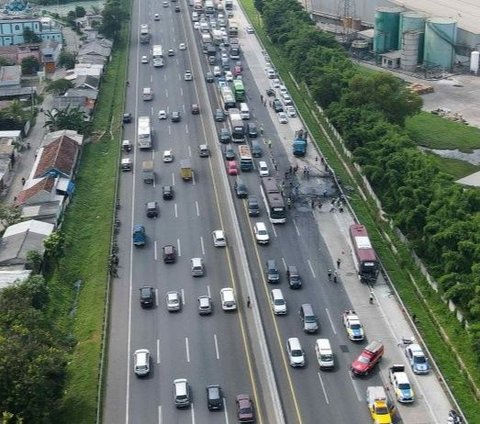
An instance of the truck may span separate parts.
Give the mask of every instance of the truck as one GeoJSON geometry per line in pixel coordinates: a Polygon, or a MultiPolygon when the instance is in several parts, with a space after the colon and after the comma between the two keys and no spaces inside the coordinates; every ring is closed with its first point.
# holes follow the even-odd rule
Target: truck
{"type": "Polygon", "coordinates": [[[212,40],[213,38],[213,43],[218,46],[219,45],[222,43],[223,43],[223,34],[221,30],[217,29],[213,29],[211,32],[212,40]]]}
{"type": "Polygon", "coordinates": [[[293,155],[297,157],[303,157],[306,155],[307,147],[307,133],[305,130],[301,129],[296,131],[295,132],[295,136],[292,144],[293,150],[293,155]]]}
{"type": "Polygon", "coordinates": [[[163,67],[164,65],[163,50],[161,45],[154,45],[152,51],[152,58],[153,66],[156,67],[163,67]]]}
{"type": "Polygon", "coordinates": [[[238,39],[233,39],[232,39],[230,43],[229,54],[230,59],[232,60],[236,60],[240,58],[240,46],[238,42],[238,39]],[[237,41],[235,42],[234,40],[235,40],[237,41]]]}
{"type": "Polygon", "coordinates": [[[236,20],[232,18],[231,17],[228,21],[228,33],[229,37],[234,37],[238,36],[238,24],[236,20]]]}
{"type": "Polygon", "coordinates": [[[233,8],[233,0],[225,0],[224,2],[224,6],[226,10],[232,10],[233,8]]]}
{"type": "Polygon", "coordinates": [[[142,166],[142,176],[144,183],[149,184],[153,184],[154,182],[155,177],[154,172],[154,164],[152,160],[146,160],[148,161],[143,161],[142,166]]]}
{"type": "MultiPolygon", "coordinates": [[[[208,33],[203,33],[202,32],[201,37],[202,53],[207,54],[209,50],[209,47],[213,46],[212,39],[211,35],[208,33]]],[[[216,55],[216,51],[215,49],[215,53],[216,55]]]]}
{"type": "Polygon", "coordinates": [[[251,151],[249,146],[247,145],[240,145],[239,148],[240,165],[240,169],[243,171],[251,171],[253,168],[253,161],[251,151]]]}
{"type": "Polygon", "coordinates": [[[191,160],[189,159],[182,159],[180,162],[180,172],[181,178],[185,181],[191,180],[193,175],[191,160]]]}
{"type": "Polygon", "coordinates": [[[358,357],[352,362],[351,367],[352,374],[355,376],[366,376],[372,371],[376,364],[378,364],[382,358],[384,353],[384,348],[383,344],[379,341],[374,340],[367,345],[362,351],[358,357]]]}
{"type": "MultiPolygon", "coordinates": [[[[228,112],[230,120],[231,121],[233,121],[242,120],[240,111],[238,108],[232,107],[234,108],[229,108],[228,112]]],[[[232,94],[233,96],[233,91],[232,94]]]]}
{"type": "Polygon", "coordinates": [[[383,386],[371,386],[367,388],[366,395],[366,399],[371,416],[375,424],[393,424],[394,407],[394,403],[389,395],[388,396],[383,386]]]}
{"type": "Polygon", "coordinates": [[[245,125],[242,119],[241,114],[239,109],[235,108],[230,108],[228,111],[231,126],[232,138],[233,142],[243,142],[245,135],[245,125]]]}
{"type": "Polygon", "coordinates": [[[147,44],[150,42],[151,36],[148,24],[142,24],[140,28],[140,43],[143,44],[147,44]]]}
{"type": "Polygon", "coordinates": [[[138,119],[138,145],[140,149],[148,149],[152,147],[152,140],[151,131],[150,118],[147,116],[140,116],[138,119]]]}

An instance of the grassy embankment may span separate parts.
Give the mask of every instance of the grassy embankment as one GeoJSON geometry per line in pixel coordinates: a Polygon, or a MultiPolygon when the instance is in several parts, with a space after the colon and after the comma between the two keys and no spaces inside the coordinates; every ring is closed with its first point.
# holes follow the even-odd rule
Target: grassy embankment
{"type": "Polygon", "coordinates": [[[114,52],[101,87],[100,94],[94,117],[92,142],[84,146],[73,200],[68,209],[62,229],[65,234],[67,247],[58,269],[49,282],[53,301],[52,314],[66,332],[71,334],[76,343],[70,359],[67,371],[67,383],[62,406],[61,422],[72,424],[91,424],[95,422],[97,410],[97,398],[104,327],[105,307],[107,299],[108,277],[107,272],[116,187],[118,165],[120,150],[121,120],[124,101],[128,28],[122,32],[119,42],[115,43],[114,52]],[[75,288],[77,280],[81,282],[79,291],[75,288]]]}
{"type": "MultiPolygon", "coordinates": [[[[478,386],[480,385],[480,372],[477,359],[469,349],[465,341],[468,335],[438,296],[430,287],[413,263],[405,246],[396,240],[389,226],[378,218],[378,212],[373,202],[363,202],[359,195],[354,193],[350,200],[360,221],[369,227],[371,237],[387,271],[409,312],[417,314],[418,328],[441,369],[448,385],[471,423],[480,423],[480,404],[465,376],[459,372],[457,357],[445,342],[444,338],[448,338],[452,346],[454,346],[478,386]],[[386,240],[382,237],[382,232],[387,234],[394,242],[398,253],[394,254],[386,240]],[[412,274],[415,284],[410,278],[412,274]]],[[[282,54],[269,40],[263,28],[259,14],[255,9],[252,0],[242,0],[242,4],[255,28],[256,32],[295,100],[299,112],[306,123],[322,152],[345,186],[356,186],[360,181],[348,159],[341,154],[338,142],[329,143],[319,125],[326,123],[303,86],[298,87],[290,76],[291,70],[287,59],[282,54]]],[[[444,144],[434,144],[429,147],[445,148],[449,146],[463,150],[478,146],[478,133],[467,127],[455,125],[451,122],[436,120],[428,124],[428,136],[430,140],[444,140],[444,144]],[[447,144],[445,126],[451,136],[447,144]]],[[[420,145],[427,145],[423,130],[420,129],[422,119],[428,120],[420,114],[419,122],[409,122],[408,128],[414,140],[420,145]]],[[[445,169],[453,175],[466,175],[466,168],[476,171],[479,167],[463,166],[459,167],[456,161],[438,159],[443,165],[445,169]],[[446,169],[453,164],[460,169],[446,169]]]]}

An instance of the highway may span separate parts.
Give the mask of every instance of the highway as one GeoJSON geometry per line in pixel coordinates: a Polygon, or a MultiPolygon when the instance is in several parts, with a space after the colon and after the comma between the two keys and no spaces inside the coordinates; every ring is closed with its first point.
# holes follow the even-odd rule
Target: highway
{"type": "MultiPolygon", "coordinates": [[[[150,116],[154,132],[153,150],[141,151],[136,147],[129,155],[134,163],[133,173],[121,173],[120,190],[119,277],[113,281],[108,359],[104,407],[104,423],[236,423],[235,396],[241,393],[252,394],[256,404],[257,422],[278,424],[268,420],[262,392],[267,390],[265,382],[259,380],[259,369],[253,358],[252,339],[247,328],[249,310],[246,306],[247,287],[240,287],[239,257],[233,257],[233,250],[213,247],[211,231],[224,228],[228,237],[234,234],[230,221],[228,196],[232,196],[242,240],[255,292],[252,307],[260,312],[286,422],[293,423],[338,422],[370,423],[371,419],[363,397],[367,386],[383,384],[377,371],[365,379],[352,379],[349,366],[364,345],[349,342],[341,320],[342,311],[352,308],[344,284],[332,284],[327,278],[327,270],[335,266],[310,208],[298,203],[289,211],[286,224],[274,226],[269,222],[264,204],[259,218],[248,218],[245,201],[236,198],[233,190],[225,193],[221,182],[226,169],[218,164],[222,149],[212,128],[212,111],[219,103],[215,84],[207,84],[208,98],[199,95],[208,65],[200,49],[201,63],[195,62],[194,48],[199,48],[197,30],[193,41],[190,37],[191,29],[190,9],[185,2],[163,3],[149,0],[134,3],[129,58],[129,83],[125,111],[133,113],[134,121],[125,125],[124,138],[136,142],[136,123],[139,116],[150,116]],[[335,354],[336,366],[332,372],[320,371],[314,353],[314,342],[317,337],[329,338],[335,354]],[[175,378],[188,378],[192,390],[193,404],[188,410],[177,410],[173,403],[172,383],[175,378]],[[308,360],[305,367],[294,369],[289,366],[285,347],[288,337],[299,337],[308,360]],[[302,303],[311,303],[319,319],[320,330],[315,336],[303,333],[298,311],[302,303]],[[148,348],[152,356],[152,371],[147,378],[137,378],[132,371],[134,350],[148,348]],[[224,412],[208,412],[204,387],[210,384],[221,384],[226,400],[224,412]],[[288,303],[289,315],[274,316],[268,300],[270,289],[281,287],[288,303]],[[233,314],[221,311],[219,290],[223,287],[236,287],[239,310],[233,314]],[[149,310],[140,308],[138,288],[150,284],[156,289],[156,306],[149,310]],[[154,44],[162,44],[165,54],[172,47],[175,57],[166,57],[166,67],[154,68],[151,62],[151,49],[154,44]],[[256,245],[252,230],[253,222],[262,221],[268,226],[271,242],[266,246],[256,245]],[[182,312],[171,313],[166,310],[165,293],[171,290],[181,291],[183,303],[182,312]],[[286,265],[296,265],[303,279],[301,290],[289,290],[285,275],[286,265]],[[265,261],[274,258],[282,273],[279,286],[266,283],[265,261]],[[134,248],[131,241],[133,224],[145,224],[147,239],[146,247],[134,248]],[[213,300],[214,312],[209,316],[199,316],[197,306],[197,297],[208,293],[213,300]],[[156,177],[154,185],[145,184],[142,179],[142,161],[153,159],[156,177]],[[193,278],[189,267],[191,257],[203,257],[206,267],[206,276],[193,278]],[[194,173],[193,181],[185,182],[180,179],[180,161],[191,157],[194,173]],[[164,264],[161,247],[168,244],[176,246],[178,257],[176,264],[164,264]],[[181,123],[157,119],[159,109],[182,112],[181,123]],[[149,23],[152,34],[151,44],[139,44],[139,24],[149,23]],[[160,213],[157,219],[146,218],[145,204],[151,201],[159,202],[160,213]],[[198,145],[206,142],[211,146],[212,158],[199,158],[198,145]],[[174,200],[162,200],[162,185],[173,185],[175,192],[174,200]],[[142,100],[143,87],[153,88],[154,98],[148,102],[142,100]],[[173,149],[174,162],[162,163],[162,151],[173,149]],[[191,103],[199,103],[201,115],[191,115],[191,103]],[[193,71],[194,81],[184,81],[184,71],[193,71]],[[140,64],[142,55],[149,55],[150,63],[140,64]],[[179,51],[179,43],[186,43],[187,50],[179,51]],[[180,5],[182,11],[175,14],[174,5],[180,5]],[[153,14],[160,13],[160,21],[154,21],[153,14]]],[[[278,134],[278,122],[272,121],[254,82],[258,69],[246,66],[243,75],[252,120],[264,127],[265,137],[274,141],[273,156],[262,140],[264,155],[274,176],[280,181],[290,165],[291,152],[283,150],[278,134]],[[275,173],[272,156],[279,169],[275,173]]],[[[327,190],[329,196],[335,196],[328,178],[302,179],[299,174],[295,181],[301,189],[327,190]]],[[[240,174],[250,193],[262,199],[258,171],[240,174]]],[[[231,187],[236,177],[228,176],[231,187]]],[[[291,124],[300,126],[300,121],[295,119],[291,124]]]]}

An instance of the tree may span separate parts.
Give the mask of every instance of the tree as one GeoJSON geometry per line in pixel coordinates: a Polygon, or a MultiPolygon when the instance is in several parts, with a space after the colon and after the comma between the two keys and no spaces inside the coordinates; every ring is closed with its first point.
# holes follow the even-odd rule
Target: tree
{"type": "Polygon", "coordinates": [[[4,116],[8,118],[15,119],[23,123],[30,119],[30,111],[25,111],[23,103],[18,100],[13,100],[8,107],[2,110],[4,116]]]}
{"type": "Polygon", "coordinates": [[[74,85],[71,81],[63,79],[59,79],[57,80],[53,80],[48,83],[46,90],[53,93],[57,95],[61,95],[63,94],[69,89],[74,87],[74,85]]]}
{"type": "Polygon", "coordinates": [[[41,270],[42,264],[43,259],[41,254],[38,251],[34,250],[30,250],[32,251],[28,251],[26,256],[27,262],[26,266],[27,268],[32,270],[32,274],[39,274],[41,270]]]}
{"type": "Polygon", "coordinates": [[[33,55],[28,57],[24,58],[21,63],[21,66],[22,74],[26,75],[30,75],[35,73],[39,71],[40,69],[40,63],[37,58],[36,59],[33,55]]]}
{"type": "Polygon", "coordinates": [[[29,27],[25,27],[23,31],[23,36],[25,44],[26,43],[39,43],[42,41],[41,37],[40,37],[34,33],[34,31],[29,27]]]}
{"type": "Polygon", "coordinates": [[[86,11],[84,7],[80,6],[76,6],[75,9],[75,13],[77,17],[77,18],[81,18],[85,16],[86,15],[86,11]]]}
{"type": "Polygon", "coordinates": [[[60,257],[63,256],[65,244],[65,239],[63,234],[59,231],[54,231],[56,232],[52,232],[48,238],[44,240],[45,254],[48,258],[52,260],[57,264],[60,257]]]}
{"type": "Polygon", "coordinates": [[[75,54],[70,52],[66,50],[62,50],[59,56],[58,62],[58,66],[63,67],[66,69],[73,69],[75,66],[75,58],[76,60],[75,54]]]}
{"type": "Polygon", "coordinates": [[[15,224],[19,222],[21,218],[21,209],[17,206],[12,204],[0,203],[0,220],[3,221],[8,224],[8,226],[15,224]]]}
{"type": "Polygon", "coordinates": [[[102,12],[102,23],[99,28],[99,32],[107,38],[110,39],[116,39],[119,32],[121,28],[123,23],[128,19],[129,15],[118,0],[109,0],[106,4],[102,12]]]}
{"type": "Polygon", "coordinates": [[[53,131],[64,129],[71,129],[83,134],[89,127],[89,125],[86,121],[87,115],[77,107],[72,108],[68,105],[64,110],[50,110],[43,112],[47,118],[43,126],[46,127],[53,131]]]}

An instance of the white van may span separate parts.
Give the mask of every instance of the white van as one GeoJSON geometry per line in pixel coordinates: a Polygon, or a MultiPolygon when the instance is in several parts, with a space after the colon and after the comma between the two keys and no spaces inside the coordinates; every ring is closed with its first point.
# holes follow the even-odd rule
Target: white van
{"type": "Polygon", "coordinates": [[[237,307],[233,289],[231,288],[222,288],[220,292],[222,307],[222,309],[226,311],[231,310],[235,310],[237,307]]]}
{"type": "Polygon", "coordinates": [[[294,337],[288,339],[287,344],[287,351],[289,359],[289,362],[292,367],[301,367],[305,366],[305,357],[304,352],[301,346],[299,339],[294,337]]]}
{"type": "Polygon", "coordinates": [[[267,177],[271,174],[269,174],[269,169],[267,163],[264,161],[259,161],[258,166],[260,177],[267,177]]]}
{"type": "Polygon", "coordinates": [[[201,258],[192,258],[191,261],[191,272],[192,276],[197,277],[203,276],[204,274],[204,268],[203,259],[201,258]]]}
{"type": "Polygon", "coordinates": [[[242,120],[248,120],[250,119],[250,115],[249,108],[247,104],[248,103],[240,103],[240,113],[242,120]]]}
{"type": "Polygon", "coordinates": [[[282,289],[272,289],[270,295],[270,301],[272,309],[275,315],[283,315],[287,313],[287,303],[285,299],[281,290],[282,289]]]}
{"type": "Polygon", "coordinates": [[[153,93],[152,88],[148,87],[144,87],[146,88],[143,88],[143,100],[145,101],[149,101],[153,99],[153,93]]]}
{"type": "Polygon", "coordinates": [[[318,363],[321,369],[329,368],[330,369],[334,368],[334,357],[329,340],[327,339],[317,339],[315,343],[315,352],[318,363]]]}

